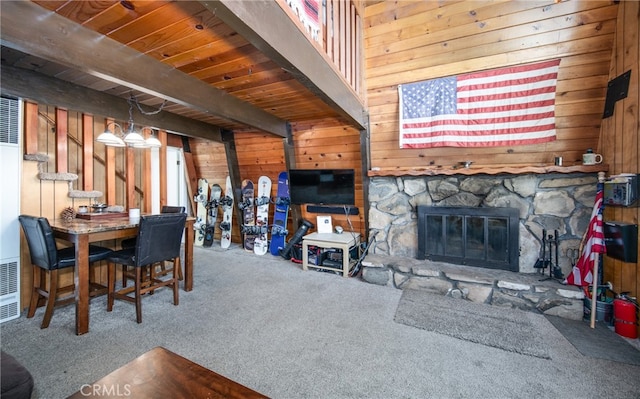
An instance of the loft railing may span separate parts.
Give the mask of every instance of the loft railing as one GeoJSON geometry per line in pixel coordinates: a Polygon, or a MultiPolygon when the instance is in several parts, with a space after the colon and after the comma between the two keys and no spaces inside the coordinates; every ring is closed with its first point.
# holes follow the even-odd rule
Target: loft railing
{"type": "Polygon", "coordinates": [[[360,6],[361,2],[346,0],[276,0],[284,7],[288,6],[311,40],[318,48],[324,52],[345,80],[361,98],[365,98],[362,68],[363,24],[362,20],[363,10],[360,6]]]}

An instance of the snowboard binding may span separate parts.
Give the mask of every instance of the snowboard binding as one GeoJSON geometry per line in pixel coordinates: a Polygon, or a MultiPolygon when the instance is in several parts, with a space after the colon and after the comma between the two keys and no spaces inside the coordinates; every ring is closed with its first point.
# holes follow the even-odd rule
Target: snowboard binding
{"type": "Polygon", "coordinates": [[[267,226],[263,225],[243,225],[241,229],[242,234],[256,235],[261,234],[266,234],[268,229],[267,230],[267,226]]]}
{"type": "Polygon", "coordinates": [[[233,204],[233,200],[232,198],[228,196],[223,196],[219,201],[219,205],[223,207],[231,207],[233,204]]]}
{"type": "Polygon", "coordinates": [[[253,206],[253,201],[251,200],[246,200],[242,202],[239,202],[238,204],[238,208],[242,211],[247,208],[249,208],[253,206]]]}
{"type": "Polygon", "coordinates": [[[277,206],[290,206],[290,198],[288,197],[274,197],[276,198],[272,198],[271,202],[277,206]]]}
{"type": "Polygon", "coordinates": [[[214,199],[206,203],[206,208],[208,209],[212,209],[217,208],[220,202],[220,200],[218,199],[214,199]]]}
{"type": "Polygon", "coordinates": [[[287,229],[282,226],[278,225],[272,225],[271,229],[271,233],[273,237],[275,235],[282,236],[286,236],[289,234],[288,233],[287,229]]]}
{"type": "Polygon", "coordinates": [[[264,205],[270,203],[270,201],[269,197],[263,196],[264,197],[260,197],[256,198],[255,205],[258,206],[264,205]]]}

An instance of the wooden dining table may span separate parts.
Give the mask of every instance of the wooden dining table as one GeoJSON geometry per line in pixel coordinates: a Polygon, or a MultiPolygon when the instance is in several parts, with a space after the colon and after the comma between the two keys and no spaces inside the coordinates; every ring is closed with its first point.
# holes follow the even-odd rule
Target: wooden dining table
{"type": "MultiPolygon", "coordinates": [[[[131,218],[125,216],[90,219],[76,218],[70,221],[56,219],[51,225],[55,237],[73,243],[75,247],[75,258],[76,266],[75,270],[76,298],[76,334],[81,335],[89,332],[89,293],[90,287],[89,258],[89,243],[133,237],[138,233],[139,218],[131,218]]],[[[193,226],[196,218],[187,217],[184,232],[184,290],[190,292],[193,288],[193,251],[194,233],[193,226]]]]}

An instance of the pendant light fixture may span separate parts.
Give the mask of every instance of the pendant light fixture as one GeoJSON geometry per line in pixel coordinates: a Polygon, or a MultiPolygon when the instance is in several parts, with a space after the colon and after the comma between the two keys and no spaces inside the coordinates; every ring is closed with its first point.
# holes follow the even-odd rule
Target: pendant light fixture
{"type": "Polygon", "coordinates": [[[152,132],[149,138],[145,139],[140,132],[135,129],[135,125],[133,119],[133,109],[134,103],[142,113],[146,115],[151,115],[159,113],[165,105],[166,100],[156,112],[144,112],[140,107],[135,97],[132,94],[128,100],[129,106],[129,120],[126,132],[121,125],[115,122],[109,122],[106,127],[104,132],[97,137],[96,141],[112,147],[124,147],[129,146],[135,148],[158,148],[162,146],[156,135],[156,131],[150,127],[143,127],[143,130],[148,128],[152,132]],[[113,132],[108,128],[113,126],[113,132]]]}

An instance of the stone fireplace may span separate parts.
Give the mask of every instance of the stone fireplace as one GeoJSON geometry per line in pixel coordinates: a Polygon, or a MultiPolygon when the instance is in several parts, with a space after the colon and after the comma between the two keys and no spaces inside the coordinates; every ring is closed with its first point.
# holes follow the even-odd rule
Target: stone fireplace
{"type": "Polygon", "coordinates": [[[518,213],[518,273],[536,273],[534,266],[541,252],[543,230],[550,232],[557,230],[559,238],[559,264],[565,276],[571,269],[571,259],[567,255],[567,250],[577,248],[588,224],[595,197],[597,174],[577,173],[570,174],[551,173],[547,174],[506,175],[373,177],[370,181],[369,194],[370,205],[369,220],[370,232],[377,231],[376,240],[369,252],[375,254],[417,258],[419,253],[417,207],[516,208],[518,213]]]}
{"type": "MultiPolygon", "coordinates": [[[[369,223],[370,233],[377,232],[375,240],[363,264],[362,278],[369,283],[392,286],[402,289],[419,289],[497,306],[515,308],[574,319],[581,319],[583,315],[583,293],[579,287],[562,285],[560,280],[545,278],[549,270],[541,270],[534,267],[541,253],[543,231],[558,233],[558,263],[565,277],[571,270],[570,249],[577,249],[589,221],[595,198],[597,173],[565,173],[531,174],[517,175],[510,174],[498,175],[407,176],[401,177],[376,176],[371,178],[369,189],[370,202],[369,223]],[[484,220],[494,212],[490,209],[509,208],[515,216],[513,221],[482,226],[484,236],[495,235],[513,238],[509,244],[479,240],[477,231],[472,239],[487,245],[495,245],[499,252],[512,250],[516,253],[515,262],[503,267],[484,252],[482,262],[471,266],[468,260],[457,262],[425,252],[428,243],[419,241],[419,232],[428,228],[420,219],[419,210],[442,208],[455,222],[463,226],[462,212],[449,212],[462,209],[473,218],[484,220]],[[508,225],[511,232],[501,235],[508,225]]],[[[456,245],[463,245],[453,240],[454,250],[450,251],[456,258],[456,245]]],[[[435,223],[435,230],[446,228],[435,223]]],[[[480,224],[480,220],[472,220],[471,224],[480,224]]]]}

